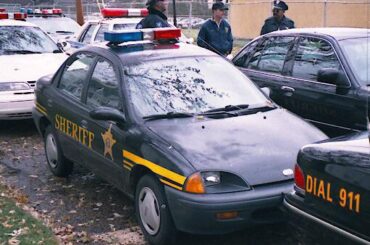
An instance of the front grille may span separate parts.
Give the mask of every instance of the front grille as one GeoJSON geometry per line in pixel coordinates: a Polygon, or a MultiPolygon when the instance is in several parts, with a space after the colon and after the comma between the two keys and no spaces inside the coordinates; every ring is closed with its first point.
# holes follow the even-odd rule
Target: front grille
{"type": "Polygon", "coordinates": [[[27,82],[31,88],[35,88],[36,84],[36,81],[27,81],[27,82]]]}
{"type": "Polygon", "coordinates": [[[12,118],[21,118],[32,117],[32,113],[30,112],[26,112],[24,113],[12,113],[6,114],[7,117],[12,118]]]}

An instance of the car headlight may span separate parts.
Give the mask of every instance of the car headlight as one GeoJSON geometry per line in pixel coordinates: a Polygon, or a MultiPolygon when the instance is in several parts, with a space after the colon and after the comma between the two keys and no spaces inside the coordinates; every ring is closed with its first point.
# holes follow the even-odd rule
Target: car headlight
{"type": "Polygon", "coordinates": [[[250,187],[243,179],[236,175],[231,173],[220,171],[205,171],[203,172],[197,172],[189,176],[186,181],[184,190],[187,192],[199,194],[222,193],[241,191],[250,190],[250,187]]]}
{"type": "Polygon", "coordinates": [[[29,87],[28,83],[22,82],[8,82],[6,83],[0,83],[0,91],[11,91],[24,90],[28,90],[30,89],[30,85],[29,87]]]}

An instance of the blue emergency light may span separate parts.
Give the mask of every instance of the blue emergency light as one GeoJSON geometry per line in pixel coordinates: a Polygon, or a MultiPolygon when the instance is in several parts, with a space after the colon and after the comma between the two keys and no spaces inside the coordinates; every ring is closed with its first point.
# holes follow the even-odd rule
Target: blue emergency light
{"type": "Polygon", "coordinates": [[[27,14],[33,14],[33,9],[32,8],[28,8],[27,10],[27,14]]]}
{"type": "Polygon", "coordinates": [[[120,43],[134,41],[142,41],[143,39],[143,33],[140,31],[129,31],[119,32],[109,31],[104,33],[104,39],[112,43],[120,43]]]}
{"type": "Polygon", "coordinates": [[[161,41],[166,40],[170,41],[181,37],[181,30],[176,28],[153,28],[155,29],[150,29],[130,31],[109,31],[104,33],[104,39],[111,43],[117,44],[125,42],[149,40],[150,41],[161,41]]]}

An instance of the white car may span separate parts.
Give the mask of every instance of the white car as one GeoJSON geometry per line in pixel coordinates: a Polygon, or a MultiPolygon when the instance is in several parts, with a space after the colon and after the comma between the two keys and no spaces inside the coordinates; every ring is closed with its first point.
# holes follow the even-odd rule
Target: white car
{"type": "MultiPolygon", "coordinates": [[[[69,53],[75,49],[77,49],[89,44],[93,44],[99,42],[104,42],[104,32],[109,31],[117,31],[135,29],[137,24],[146,16],[149,14],[147,9],[135,9],[113,8],[106,8],[101,10],[101,14],[103,18],[99,20],[91,20],[85,23],[82,28],[81,32],[76,36],[75,40],[68,40],[72,48],[72,49],[66,51],[69,53]]],[[[194,41],[185,37],[183,33],[179,41],[190,43],[194,41]]]]}
{"type": "Polygon", "coordinates": [[[0,120],[26,119],[32,117],[32,109],[34,105],[34,88],[38,79],[43,76],[55,73],[67,57],[68,57],[48,35],[35,25],[27,22],[12,20],[0,20],[0,114],[0,120]]]}

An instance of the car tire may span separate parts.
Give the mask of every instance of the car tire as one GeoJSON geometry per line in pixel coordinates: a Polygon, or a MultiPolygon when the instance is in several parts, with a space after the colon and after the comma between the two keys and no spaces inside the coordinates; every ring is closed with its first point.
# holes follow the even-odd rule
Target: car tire
{"type": "Polygon", "coordinates": [[[55,132],[51,126],[48,126],[45,131],[44,137],[45,151],[45,152],[47,163],[51,171],[55,176],[62,177],[66,177],[72,172],[73,168],[73,163],[64,157],[59,141],[55,132]]]}
{"type": "Polygon", "coordinates": [[[173,223],[169,208],[167,204],[163,187],[158,180],[158,179],[151,175],[144,175],[139,181],[136,188],[135,199],[135,204],[136,216],[142,231],[147,241],[151,244],[174,244],[176,239],[177,231],[173,223]]]}

